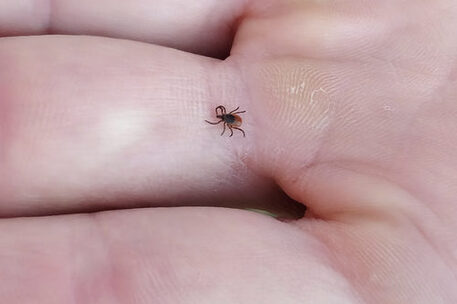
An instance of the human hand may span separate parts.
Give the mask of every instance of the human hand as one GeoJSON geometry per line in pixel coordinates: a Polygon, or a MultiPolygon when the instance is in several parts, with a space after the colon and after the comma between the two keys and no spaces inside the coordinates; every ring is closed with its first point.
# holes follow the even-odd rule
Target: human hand
{"type": "Polygon", "coordinates": [[[269,0],[141,1],[90,1],[60,0],[43,2],[4,0],[0,5],[0,36],[15,36],[48,33],[105,36],[118,39],[80,36],[45,36],[0,38],[0,216],[0,303],[428,303],[456,303],[457,211],[454,200],[457,193],[456,87],[457,9],[453,1],[277,1],[269,0]],[[248,111],[243,116],[246,136],[220,137],[221,129],[204,123],[214,118],[214,108],[219,104],[248,111]],[[206,207],[130,209],[134,207],[217,206],[267,209],[283,215],[299,213],[282,191],[311,210],[304,219],[283,222],[247,211],[206,207]],[[175,50],[222,58],[231,48],[231,54],[225,61],[175,50]],[[122,210],[77,214],[115,208],[122,210]]]}

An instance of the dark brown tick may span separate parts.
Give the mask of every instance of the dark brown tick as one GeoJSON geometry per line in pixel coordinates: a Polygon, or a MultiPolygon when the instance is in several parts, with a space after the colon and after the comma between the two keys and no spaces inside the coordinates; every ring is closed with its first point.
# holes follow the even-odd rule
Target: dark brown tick
{"type": "Polygon", "coordinates": [[[245,137],[245,133],[240,127],[242,123],[242,119],[241,118],[238,114],[244,113],[247,111],[238,111],[239,107],[232,111],[227,114],[226,109],[224,106],[221,105],[215,108],[217,118],[220,119],[218,122],[212,122],[205,120],[208,124],[216,125],[222,122],[224,126],[223,131],[221,134],[221,136],[225,133],[226,129],[227,126],[231,132],[230,137],[233,136],[233,128],[242,132],[244,137],[245,137]]]}

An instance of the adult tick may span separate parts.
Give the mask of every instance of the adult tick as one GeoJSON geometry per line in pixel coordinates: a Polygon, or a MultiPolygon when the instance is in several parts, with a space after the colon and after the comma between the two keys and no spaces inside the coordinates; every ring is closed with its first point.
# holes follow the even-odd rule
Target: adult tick
{"type": "Polygon", "coordinates": [[[208,124],[216,125],[222,122],[223,122],[224,127],[223,128],[223,132],[221,133],[221,137],[225,132],[227,126],[231,133],[229,137],[233,136],[233,128],[242,132],[244,137],[245,137],[245,133],[240,127],[242,123],[242,119],[241,118],[238,114],[244,113],[247,111],[238,111],[239,107],[232,111],[227,114],[226,109],[224,106],[221,105],[215,108],[216,116],[219,119],[221,119],[217,122],[212,122],[205,120],[208,124]]]}

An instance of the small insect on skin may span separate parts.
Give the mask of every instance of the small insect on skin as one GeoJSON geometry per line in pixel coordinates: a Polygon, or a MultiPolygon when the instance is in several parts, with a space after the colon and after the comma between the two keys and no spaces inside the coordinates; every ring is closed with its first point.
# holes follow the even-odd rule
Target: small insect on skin
{"type": "Polygon", "coordinates": [[[232,111],[227,114],[226,108],[221,105],[215,108],[217,118],[220,119],[218,122],[212,122],[205,120],[208,124],[216,125],[222,122],[223,122],[223,132],[221,133],[221,137],[225,132],[227,126],[231,132],[230,137],[234,136],[233,135],[233,128],[242,132],[244,137],[245,137],[245,133],[240,127],[242,123],[242,119],[241,118],[238,114],[244,113],[247,111],[238,111],[239,107],[232,111]]]}

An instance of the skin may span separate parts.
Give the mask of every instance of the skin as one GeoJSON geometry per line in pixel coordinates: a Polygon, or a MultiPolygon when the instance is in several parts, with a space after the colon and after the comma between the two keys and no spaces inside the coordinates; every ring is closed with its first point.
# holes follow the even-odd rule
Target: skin
{"type": "Polygon", "coordinates": [[[0,303],[394,303],[457,303],[457,297],[457,89],[457,7],[454,0],[314,1],[294,0],[110,1],[72,0],[2,0],[0,4],[0,217],[0,303]],[[203,122],[213,117],[216,105],[247,110],[242,121],[247,136],[220,137],[220,130],[203,122]],[[297,205],[310,207],[305,218],[280,221],[257,213],[222,207],[261,208],[278,212],[282,217],[295,218],[303,211],[297,205]]]}

